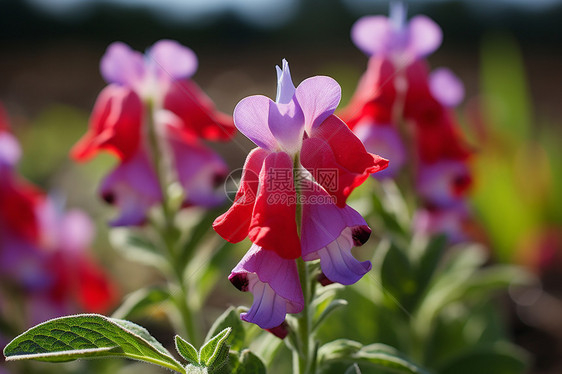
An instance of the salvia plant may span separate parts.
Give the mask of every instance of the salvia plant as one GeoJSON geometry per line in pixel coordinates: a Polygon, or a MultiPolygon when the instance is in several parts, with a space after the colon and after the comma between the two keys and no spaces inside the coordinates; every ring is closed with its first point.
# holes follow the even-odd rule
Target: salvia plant
{"type": "Polygon", "coordinates": [[[105,316],[116,294],[105,274],[83,253],[92,237],[90,221],[80,212],[64,214],[54,200],[17,177],[14,167],[21,149],[3,121],[0,127],[0,240],[2,279],[10,279],[12,293],[26,293],[21,309],[41,311],[18,326],[36,325],[9,342],[3,350],[7,361],[30,360],[61,362],[79,359],[120,357],[153,364],[180,373],[240,373],[291,372],[299,374],[328,373],[522,373],[528,365],[527,353],[508,342],[498,310],[491,301],[495,291],[532,280],[516,267],[490,265],[484,247],[471,241],[472,220],[467,199],[471,186],[470,160],[475,157],[458,124],[454,109],[464,98],[463,84],[446,67],[430,71],[425,57],[438,48],[443,37],[439,26],[423,15],[408,20],[403,3],[392,3],[390,17],[370,16],[359,19],[352,29],[352,41],[369,56],[368,65],[348,106],[340,110],[341,86],[329,76],[313,76],[295,86],[286,59],[277,68],[277,93],[274,100],[261,95],[246,97],[237,104],[232,117],[219,112],[191,78],[198,66],[194,51],[172,40],[161,40],[141,54],[120,41],[110,45],[101,60],[101,74],[108,84],[97,97],[87,132],[71,151],[71,157],[80,163],[106,151],[117,158],[117,165],[103,180],[98,190],[103,200],[117,208],[117,217],[111,221],[110,241],[123,255],[156,268],[166,281],[128,294],[112,316],[105,316]],[[253,296],[251,307],[229,307],[205,332],[207,299],[238,247],[248,249],[228,277],[234,287],[253,296]],[[226,163],[207,143],[230,141],[238,130],[257,146],[248,153],[232,204],[224,213],[226,163]],[[142,326],[128,320],[144,316],[156,305],[163,306],[176,334],[174,355],[142,326]],[[22,273],[23,266],[32,264],[32,271],[22,273]],[[372,261],[357,259],[372,255],[372,261]],[[72,314],[83,309],[89,314],[72,314]]]}

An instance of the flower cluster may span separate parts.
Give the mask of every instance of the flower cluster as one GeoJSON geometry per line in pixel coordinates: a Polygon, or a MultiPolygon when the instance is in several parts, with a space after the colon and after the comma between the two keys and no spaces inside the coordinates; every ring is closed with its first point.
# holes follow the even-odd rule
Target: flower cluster
{"type": "Polygon", "coordinates": [[[368,150],[375,150],[392,161],[390,168],[374,177],[379,178],[394,177],[410,158],[415,167],[416,189],[425,208],[417,214],[415,226],[419,230],[429,233],[446,232],[453,241],[462,238],[461,223],[466,217],[465,195],[471,184],[471,176],[467,163],[471,152],[465,142],[452,110],[464,98],[464,86],[447,68],[441,68],[430,73],[424,57],[436,50],[442,42],[442,33],[438,25],[425,16],[416,16],[406,23],[406,9],[402,2],[393,2],[389,18],[382,16],[369,16],[359,19],[352,28],[352,38],[355,44],[369,56],[368,66],[348,107],[341,113],[342,117],[364,143],[368,150]],[[409,125],[401,134],[400,125],[403,121],[409,125]],[[404,133],[411,134],[410,140],[405,140],[404,133]],[[407,155],[408,148],[413,148],[413,154],[407,155]]]}
{"type": "Polygon", "coordinates": [[[240,186],[231,209],[215,220],[213,227],[222,237],[231,242],[238,242],[248,237],[253,244],[239,264],[233,269],[229,279],[240,290],[253,292],[254,300],[249,312],[240,315],[243,320],[254,323],[265,329],[272,329],[282,324],[287,313],[297,313],[302,310],[304,301],[295,259],[301,258],[305,261],[319,260],[323,274],[330,281],[348,285],[356,282],[372,268],[369,261],[359,262],[351,253],[352,247],[362,245],[370,236],[370,229],[362,216],[345,203],[349,194],[373,173],[383,169],[389,164],[387,160],[367,152],[361,142],[349,129],[345,123],[333,114],[340,100],[341,88],[331,77],[318,76],[307,79],[294,88],[288,64],[284,59],[282,69],[277,67],[277,94],[275,102],[264,96],[253,96],[243,99],[234,109],[234,122],[237,128],[258,146],[250,152],[246,160],[240,186]]]}
{"type": "MultiPolygon", "coordinates": [[[[47,319],[79,311],[98,312],[106,312],[116,299],[114,287],[104,272],[88,255],[87,249],[93,237],[93,225],[87,216],[80,211],[75,210],[64,213],[54,200],[35,187],[21,179],[14,170],[22,151],[16,139],[9,131],[6,121],[0,119],[0,285],[0,307],[3,298],[12,299],[13,295],[23,295],[24,320],[26,324],[38,323],[47,319]]],[[[0,309],[3,314],[9,311],[0,309]]]]}
{"type": "Polygon", "coordinates": [[[148,210],[153,206],[163,202],[162,179],[179,181],[185,194],[183,204],[211,207],[221,203],[224,197],[216,188],[227,172],[226,165],[216,153],[203,144],[202,139],[214,141],[230,139],[236,133],[231,118],[216,111],[210,99],[189,79],[197,69],[197,58],[190,49],[170,40],[161,40],[148,49],[144,55],[119,42],[110,45],[101,61],[101,73],[109,85],[100,92],[92,113],[89,131],[75,146],[71,153],[74,159],[85,162],[103,149],[116,155],[120,161],[119,165],[106,177],[101,186],[101,195],[109,203],[117,205],[121,211],[119,217],[112,222],[113,226],[139,225],[145,222],[148,210]],[[165,166],[167,173],[159,172],[159,168],[165,166]]]}

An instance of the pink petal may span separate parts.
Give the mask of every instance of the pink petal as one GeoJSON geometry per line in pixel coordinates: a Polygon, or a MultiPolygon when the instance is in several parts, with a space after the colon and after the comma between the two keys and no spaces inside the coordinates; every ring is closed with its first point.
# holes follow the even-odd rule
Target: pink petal
{"type": "Polygon", "coordinates": [[[323,76],[318,76],[309,78],[300,83],[295,92],[295,96],[298,103],[302,109],[305,119],[305,127],[308,133],[314,128],[319,126],[328,117],[333,114],[339,103],[341,98],[341,88],[335,80],[329,77],[323,76]]]}
{"type": "Polygon", "coordinates": [[[243,291],[251,291],[254,295],[254,300],[249,312],[240,314],[243,320],[259,325],[262,329],[270,329],[279,326],[285,319],[286,313],[298,313],[303,310],[304,302],[295,260],[283,259],[273,251],[264,249],[254,244],[237,266],[233,269],[229,279],[237,288],[243,291]]]}
{"type": "Polygon", "coordinates": [[[429,84],[432,95],[445,106],[454,107],[460,104],[464,98],[465,91],[462,81],[450,70],[446,68],[438,68],[432,72],[429,78],[429,84]]]}
{"type": "Polygon", "coordinates": [[[366,54],[370,56],[385,53],[388,49],[392,34],[392,27],[387,17],[381,16],[367,16],[359,19],[353,26],[351,32],[351,37],[354,44],[366,54]]]}
{"type": "Polygon", "coordinates": [[[236,126],[241,132],[258,146],[267,150],[274,151],[278,149],[278,144],[269,127],[269,118],[270,106],[273,102],[266,96],[256,95],[245,98],[238,103],[234,110],[234,122],[236,126]]]}
{"type": "Polygon", "coordinates": [[[141,83],[145,73],[143,55],[139,52],[132,50],[127,44],[120,42],[113,42],[107,49],[101,60],[100,65],[101,73],[106,82],[110,83],[114,83],[131,87],[135,87],[141,83]]]}
{"type": "Polygon", "coordinates": [[[95,229],[90,217],[83,212],[78,210],[70,210],[65,214],[60,223],[59,230],[59,242],[62,251],[75,251],[82,252],[90,246],[95,234],[95,229]]]}
{"type": "Polygon", "coordinates": [[[408,49],[417,57],[423,57],[428,55],[438,49],[441,44],[443,36],[441,28],[432,20],[426,16],[418,15],[411,19],[408,25],[408,39],[409,37],[408,49]]]}
{"type": "Polygon", "coordinates": [[[117,218],[110,222],[110,226],[123,226],[140,225],[144,223],[149,209],[162,201],[162,196],[157,176],[155,174],[151,164],[144,152],[140,151],[132,158],[123,162],[103,180],[100,190],[101,195],[108,203],[116,205],[120,210],[120,214],[117,218]]]}
{"type": "Polygon", "coordinates": [[[146,53],[147,60],[148,65],[152,67],[160,79],[165,80],[178,80],[191,77],[197,69],[198,63],[196,55],[190,48],[186,47],[175,41],[171,40],[160,40],[153,45],[146,53]]]}

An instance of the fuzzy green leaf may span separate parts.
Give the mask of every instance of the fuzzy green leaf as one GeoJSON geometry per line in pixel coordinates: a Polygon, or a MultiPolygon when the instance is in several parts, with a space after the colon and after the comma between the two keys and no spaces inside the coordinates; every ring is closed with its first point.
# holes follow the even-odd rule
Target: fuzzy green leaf
{"type": "Polygon", "coordinates": [[[175,341],[176,349],[180,355],[184,358],[191,364],[196,366],[200,365],[198,352],[196,348],[178,335],[175,335],[175,341]]]}
{"type": "Polygon", "coordinates": [[[200,349],[199,354],[199,362],[204,365],[208,367],[214,367],[216,368],[221,366],[225,363],[228,358],[228,354],[229,350],[227,343],[227,339],[230,334],[232,330],[231,328],[226,328],[219,333],[210,340],[200,349]]]}
{"type": "Polygon", "coordinates": [[[142,327],[128,321],[109,318],[101,315],[85,314],[52,319],[30,329],[14,339],[4,348],[4,354],[8,361],[30,359],[52,362],[70,361],[80,358],[109,357],[123,357],[156,364],[182,373],[185,372],[181,364],[175,360],[165,348],[142,327]]]}
{"type": "Polygon", "coordinates": [[[245,347],[245,342],[246,334],[243,323],[240,318],[241,309],[239,308],[229,307],[222,315],[217,318],[211,327],[205,341],[211,340],[213,336],[215,336],[228,327],[231,327],[231,332],[227,339],[226,343],[229,345],[231,350],[240,351],[245,347]]]}

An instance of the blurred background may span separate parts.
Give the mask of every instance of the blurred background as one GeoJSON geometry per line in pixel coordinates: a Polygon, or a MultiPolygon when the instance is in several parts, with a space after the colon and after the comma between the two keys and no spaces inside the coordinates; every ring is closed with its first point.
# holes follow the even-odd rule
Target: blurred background
{"type": "MultiPolygon", "coordinates": [[[[99,60],[109,43],[120,40],[141,51],[163,37],[174,39],[194,50],[199,59],[199,69],[193,78],[214,101],[221,111],[230,114],[238,101],[251,94],[275,95],[275,67],[284,57],[289,61],[295,83],[316,74],[331,75],[343,86],[343,104],[349,99],[368,60],[351,42],[348,30],[362,14],[388,14],[388,1],[369,0],[0,0],[0,97],[24,151],[20,171],[24,177],[48,191],[66,196],[68,206],[83,208],[95,218],[98,229],[95,250],[100,260],[117,279],[124,294],[154,279],[155,273],[117,257],[107,241],[106,222],[113,212],[97,198],[96,187],[114,161],[110,156],[99,156],[85,166],[72,163],[68,158],[68,150],[85,131],[89,114],[98,93],[105,85],[99,73],[99,60]]],[[[466,88],[466,97],[458,112],[467,135],[476,152],[474,167],[476,184],[472,201],[480,228],[478,239],[489,246],[493,261],[522,264],[541,278],[543,293],[510,308],[509,323],[513,340],[535,355],[534,373],[562,373],[562,199],[562,104],[562,0],[464,0],[417,0],[409,3],[409,15],[426,14],[443,28],[444,40],[441,48],[428,59],[432,67],[447,66],[461,78],[466,88]]],[[[241,166],[251,144],[239,135],[239,141],[246,149],[234,144],[216,147],[233,169],[241,166]]]]}

